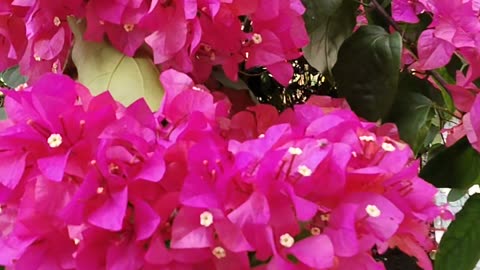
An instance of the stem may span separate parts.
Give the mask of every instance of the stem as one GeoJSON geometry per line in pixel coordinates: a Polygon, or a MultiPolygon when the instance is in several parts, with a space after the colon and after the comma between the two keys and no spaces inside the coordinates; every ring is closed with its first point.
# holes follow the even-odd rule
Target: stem
{"type": "Polygon", "coordinates": [[[432,107],[436,110],[437,110],[437,115],[439,110],[440,111],[441,111],[447,114],[453,118],[454,118],[461,121],[462,120],[461,117],[459,117],[453,113],[449,111],[449,110],[437,105],[438,104],[432,103],[432,107]]]}
{"type": "Polygon", "coordinates": [[[402,29],[400,27],[386,11],[378,2],[377,0],[371,0],[371,3],[374,9],[376,9],[387,21],[396,31],[401,33],[402,31],[402,29]]]}

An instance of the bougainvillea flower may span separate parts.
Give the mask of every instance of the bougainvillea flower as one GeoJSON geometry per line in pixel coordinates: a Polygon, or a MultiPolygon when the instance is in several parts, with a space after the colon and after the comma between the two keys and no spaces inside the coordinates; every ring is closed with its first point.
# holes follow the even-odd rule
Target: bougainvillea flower
{"type": "Polygon", "coordinates": [[[4,70],[14,65],[20,60],[23,54],[27,44],[26,33],[25,25],[21,18],[13,16],[5,15],[0,15],[0,39],[2,40],[0,49],[0,53],[2,56],[2,60],[0,63],[0,70],[4,70]]]}
{"type": "Polygon", "coordinates": [[[479,132],[478,127],[480,127],[480,100],[479,95],[477,95],[471,109],[469,113],[465,114],[463,118],[463,126],[465,130],[468,140],[477,151],[480,151],[480,140],[479,136],[480,130],[479,132]]]}
{"type": "Polygon", "coordinates": [[[419,60],[410,67],[412,68],[422,70],[428,70],[438,68],[448,64],[455,50],[455,46],[449,42],[439,38],[435,36],[434,30],[426,30],[419,36],[418,47],[418,54],[419,60]]]}
{"type": "MultiPolygon", "coordinates": [[[[86,88],[61,75],[50,74],[22,91],[6,91],[6,109],[9,119],[0,122],[0,160],[17,160],[2,163],[0,169],[3,174],[0,187],[0,263],[13,267],[32,265],[57,269],[250,269],[253,261],[262,269],[383,269],[373,258],[372,247],[381,253],[395,246],[418,258],[421,267],[430,267],[425,252],[435,247],[428,237],[428,224],[443,210],[433,204],[435,189],[417,176],[419,163],[413,161],[413,152],[399,140],[397,129],[391,125],[380,126],[359,119],[343,101],[314,97],[307,103],[281,113],[269,105],[256,105],[234,114],[230,113],[231,103],[222,93],[211,94],[205,86],[196,84],[189,76],[174,70],[167,70],[160,76],[167,95],[158,113],[151,112],[144,100],[139,100],[126,108],[116,103],[108,92],[93,97],[86,88]]],[[[473,108],[467,117],[475,117],[473,108]]],[[[223,16],[220,10],[215,17],[223,16]]]]}
{"type": "Polygon", "coordinates": [[[417,15],[425,10],[423,4],[416,0],[412,1],[404,0],[396,0],[392,2],[392,16],[394,20],[402,22],[411,23],[415,23],[419,22],[417,15]]]}

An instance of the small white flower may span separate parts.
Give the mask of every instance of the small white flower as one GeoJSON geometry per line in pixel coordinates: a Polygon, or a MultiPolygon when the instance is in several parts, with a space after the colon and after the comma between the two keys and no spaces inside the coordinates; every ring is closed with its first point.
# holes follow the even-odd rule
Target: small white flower
{"type": "Polygon", "coordinates": [[[361,136],[358,138],[362,141],[369,142],[373,142],[375,141],[375,137],[371,136],[361,136]]]}
{"type": "Polygon", "coordinates": [[[385,142],[383,143],[382,144],[382,149],[388,152],[396,151],[395,150],[396,148],[390,143],[385,142]]]}
{"type": "Polygon", "coordinates": [[[285,247],[288,248],[292,247],[294,245],[295,241],[293,237],[288,233],[286,233],[280,236],[280,244],[285,247]]]}
{"type": "Polygon", "coordinates": [[[302,176],[306,177],[311,176],[312,172],[312,170],[305,165],[301,165],[298,167],[298,171],[302,176]]]}
{"type": "Polygon", "coordinates": [[[47,140],[48,143],[51,148],[55,148],[59,147],[62,143],[62,136],[59,134],[51,134],[47,140]]]}
{"type": "Polygon", "coordinates": [[[200,224],[205,227],[208,227],[212,225],[213,223],[213,217],[212,213],[208,211],[205,211],[201,213],[200,218],[200,224]]]}
{"type": "Polygon", "coordinates": [[[381,212],[379,208],[375,205],[367,205],[365,209],[365,210],[370,217],[374,217],[375,218],[380,216],[381,214],[381,212]]]}
{"type": "Polygon", "coordinates": [[[257,33],[256,33],[252,35],[252,39],[255,44],[259,44],[262,43],[263,40],[261,35],[257,33]]]}
{"type": "Polygon", "coordinates": [[[134,27],[134,25],[132,24],[124,24],[124,29],[126,32],[130,32],[133,31],[134,27]]]}
{"type": "Polygon", "coordinates": [[[55,16],[53,21],[54,25],[58,27],[59,25],[60,27],[61,22],[60,18],[56,16],[55,16]]]}
{"type": "Polygon", "coordinates": [[[212,253],[217,259],[221,259],[226,257],[226,253],[225,249],[219,246],[215,247],[212,251],[212,253]]]}
{"type": "Polygon", "coordinates": [[[295,147],[289,147],[288,152],[292,155],[301,155],[303,153],[302,149],[295,147]]]}

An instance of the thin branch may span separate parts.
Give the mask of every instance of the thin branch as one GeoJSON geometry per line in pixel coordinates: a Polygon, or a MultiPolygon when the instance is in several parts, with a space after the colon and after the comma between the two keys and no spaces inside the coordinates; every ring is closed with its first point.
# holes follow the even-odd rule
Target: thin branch
{"type": "Polygon", "coordinates": [[[376,0],[371,0],[371,3],[373,7],[374,8],[381,14],[396,31],[401,33],[402,31],[402,29],[400,27],[387,12],[376,0]]]}

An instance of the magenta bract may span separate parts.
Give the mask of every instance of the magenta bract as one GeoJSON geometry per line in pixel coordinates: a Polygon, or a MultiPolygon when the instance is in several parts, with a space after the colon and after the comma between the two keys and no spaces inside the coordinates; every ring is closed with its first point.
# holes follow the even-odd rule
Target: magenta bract
{"type": "MultiPolygon", "coordinates": [[[[434,203],[435,188],[418,177],[419,164],[406,144],[398,140],[396,129],[390,125],[381,126],[361,120],[341,100],[313,96],[308,103],[280,113],[268,105],[258,105],[230,115],[230,104],[225,96],[211,94],[204,85],[195,85],[187,75],[174,70],[167,70],[160,76],[167,93],[160,110],[153,114],[142,99],[126,108],[115,102],[107,92],[93,98],[84,87],[64,76],[48,74],[30,87],[19,91],[5,91],[8,119],[0,123],[0,174],[0,264],[23,269],[249,269],[253,259],[261,264],[260,269],[385,269],[371,257],[373,248],[382,253],[389,247],[397,246],[419,259],[419,265],[427,269],[431,268],[426,252],[435,246],[428,237],[429,225],[442,211],[434,203]]],[[[473,109],[470,116],[472,122],[478,117],[473,109]]]]}

